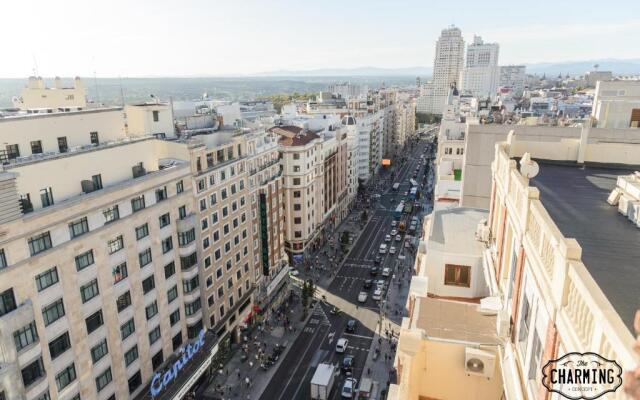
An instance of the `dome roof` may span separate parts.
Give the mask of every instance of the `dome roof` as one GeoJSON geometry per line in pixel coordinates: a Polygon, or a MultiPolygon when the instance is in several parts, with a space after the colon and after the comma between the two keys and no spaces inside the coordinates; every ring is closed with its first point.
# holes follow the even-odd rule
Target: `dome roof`
{"type": "Polygon", "coordinates": [[[341,122],[343,126],[344,125],[356,125],[356,121],[355,117],[351,116],[346,116],[344,117],[343,117],[341,122]]]}

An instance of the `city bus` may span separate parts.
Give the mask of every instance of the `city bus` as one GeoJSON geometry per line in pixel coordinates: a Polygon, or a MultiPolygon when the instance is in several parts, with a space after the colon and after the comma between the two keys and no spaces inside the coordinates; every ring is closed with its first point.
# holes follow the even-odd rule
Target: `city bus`
{"type": "Polygon", "coordinates": [[[402,215],[404,207],[404,204],[399,204],[395,210],[394,213],[394,218],[397,220],[399,220],[402,215]]]}

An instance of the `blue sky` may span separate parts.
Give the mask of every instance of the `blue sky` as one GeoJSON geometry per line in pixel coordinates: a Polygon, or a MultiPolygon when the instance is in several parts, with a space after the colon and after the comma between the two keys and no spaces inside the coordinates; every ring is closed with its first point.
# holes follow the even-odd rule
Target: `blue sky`
{"type": "Polygon", "coordinates": [[[441,29],[453,23],[462,29],[466,42],[471,41],[474,34],[480,35],[487,41],[500,43],[500,64],[570,61],[607,58],[640,58],[640,1],[537,1],[531,2],[503,1],[434,1],[394,0],[343,1],[211,0],[64,1],[34,0],[2,4],[3,22],[0,26],[0,35],[4,38],[0,77],[24,77],[31,74],[36,63],[40,74],[46,76],[98,75],[103,76],[180,76],[257,73],[278,70],[305,70],[321,68],[390,67],[432,66],[434,45],[441,29]]]}

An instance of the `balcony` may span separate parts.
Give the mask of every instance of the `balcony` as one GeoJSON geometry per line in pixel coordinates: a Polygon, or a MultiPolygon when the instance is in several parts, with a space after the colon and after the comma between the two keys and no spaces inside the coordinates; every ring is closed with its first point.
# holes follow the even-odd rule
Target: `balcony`
{"type": "Polygon", "coordinates": [[[179,233],[183,233],[188,231],[191,229],[196,227],[196,214],[192,212],[183,218],[178,219],[176,222],[177,230],[179,233]]]}

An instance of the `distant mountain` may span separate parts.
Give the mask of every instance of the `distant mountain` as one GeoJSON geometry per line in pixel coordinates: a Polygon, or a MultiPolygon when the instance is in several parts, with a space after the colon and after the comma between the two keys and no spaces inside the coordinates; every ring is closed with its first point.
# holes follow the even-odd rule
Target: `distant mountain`
{"type": "Polygon", "coordinates": [[[552,63],[536,63],[527,65],[527,73],[531,73],[540,74],[544,73],[549,74],[559,74],[582,75],[586,72],[594,69],[593,66],[597,64],[600,71],[612,71],[614,75],[640,74],[640,59],[630,59],[626,60],[610,59],[601,59],[597,60],[592,60],[552,63]]]}
{"type": "Polygon", "coordinates": [[[306,70],[280,70],[253,74],[250,76],[272,77],[276,76],[285,77],[326,77],[333,76],[338,77],[361,76],[377,77],[392,76],[407,76],[418,77],[431,76],[432,72],[432,67],[420,67],[392,68],[367,67],[351,68],[333,68],[306,70]]]}

